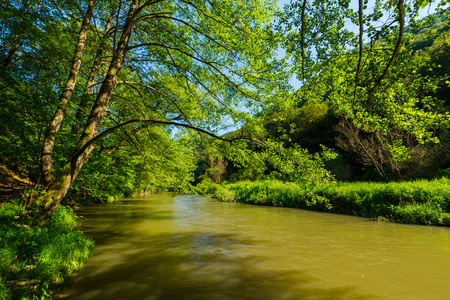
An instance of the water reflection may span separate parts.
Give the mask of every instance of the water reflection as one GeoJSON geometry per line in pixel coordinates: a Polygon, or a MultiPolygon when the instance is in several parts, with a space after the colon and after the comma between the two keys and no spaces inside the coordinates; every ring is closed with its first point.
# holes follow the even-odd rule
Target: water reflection
{"type": "Polygon", "coordinates": [[[148,198],[127,200],[123,202],[86,209],[82,214],[88,218],[82,229],[95,238],[97,245],[96,254],[67,292],[70,299],[443,299],[449,294],[450,264],[450,231],[446,228],[411,226],[367,221],[363,219],[297,210],[222,203],[198,196],[183,195],[172,197],[167,194],[157,194],[148,198]]]}

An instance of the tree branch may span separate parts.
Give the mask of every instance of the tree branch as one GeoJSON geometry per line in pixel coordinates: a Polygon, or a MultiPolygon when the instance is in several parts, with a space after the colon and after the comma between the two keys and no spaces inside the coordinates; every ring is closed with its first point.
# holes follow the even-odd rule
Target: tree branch
{"type": "Polygon", "coordinates": [[[404,5],[403,0],[398,0],[398,3],[397,8],[399,12],[398,20],[399,24],[399,34],[395,48],[393,53],[387,65],[382,74],[375,83],[373,87],[371,88],[369,92],[372,93],[375,89],[375,88],[379,86],[382,80],[387,74],[390,67],[397,56],[399,52],[403,39],[404,30],[405,24],[405,16],[404,5]]]}
{"type": "Polygon", "coordinates": [[[169,121],[164,121],[149,119],[134,119],[121,123],[106,130],[91,139],[82,146],[79,150],[72,154],[71,160],[75,160],[88,148],[95,142],[100,139],[105,137],[116,130],[130,124],[137,123],[146,123],[163,125],[167,125],[181,127],[189,129],[202,133],[219,140],[232,143],[233,141],[241,138],[226,139],[213,133],[203,129],[196,127],[192,125],[169,121]]]}

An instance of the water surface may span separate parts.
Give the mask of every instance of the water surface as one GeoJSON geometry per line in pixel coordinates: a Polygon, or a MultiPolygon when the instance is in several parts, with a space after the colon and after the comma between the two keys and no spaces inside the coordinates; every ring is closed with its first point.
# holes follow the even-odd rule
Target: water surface
{"type": "Polygon", "coordinates": [[[97,246],[95,255],[65,293],[72,299],[399,299],[450,299],[450,228],[406,225],[372,221],[362,218],[285,208],[264,207],[241,204],[223,203],[201,196],[160,193],[149,197],[125,199],[116,203],[84,208],[81,214],[87,218],[81,229],[95,239],[97,246]]]}

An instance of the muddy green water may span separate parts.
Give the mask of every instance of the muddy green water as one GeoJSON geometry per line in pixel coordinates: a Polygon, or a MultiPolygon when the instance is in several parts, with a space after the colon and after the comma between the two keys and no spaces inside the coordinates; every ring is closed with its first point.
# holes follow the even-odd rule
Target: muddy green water
{"type": "Polygon", "coordinates": [[[85,208],[82,213],[87,219],[81,228],[96,240],[97,247],[95,255],[65,293],[72,299],[398,299],[450,299],[450,228],[418,226],[376,222],[361,218],[284,208],[265,207],[220,202],[200,196],[162,193],[143,198],[126,199],[116,203],[85,208]]]}

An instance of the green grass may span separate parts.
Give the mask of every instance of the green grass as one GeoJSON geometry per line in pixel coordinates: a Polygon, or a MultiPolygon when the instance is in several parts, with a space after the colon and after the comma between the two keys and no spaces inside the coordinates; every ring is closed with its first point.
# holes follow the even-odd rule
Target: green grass
{"type": "Polygon", "coordinates": [[[0,299],[51,299],[51,289],[56,286],[62,284],[67,277],[80,269],[93,253],[94,243],[91,239],[85,237],[77,227],[77,222],[71,208],[59,206],[50,221],[44,225],[39,227],[33,224],[34,216],[27,213],[20,206],[10,203],[2,203],[0,209],[0,299]],[[14,280],[23,280],[32,284],[34,288],[20,288],[11,284],[14,280]]]}
{"type": "Polygon", "coordinates": [[[285,183],[278,181],[260,181],[254,182],[246,181],[214,187],[208,184],[208,191],[219,199],[226,201],[235,201],[252,204],[291,207],[332,212],[366,217],[374,219],[415,224],[450,226],[450,180],[446,177],[429,181],[423,180],[406,182],[380,183],[370,182],[338,183],[333,185],[308,188],[292,183],[285,183]]]}

